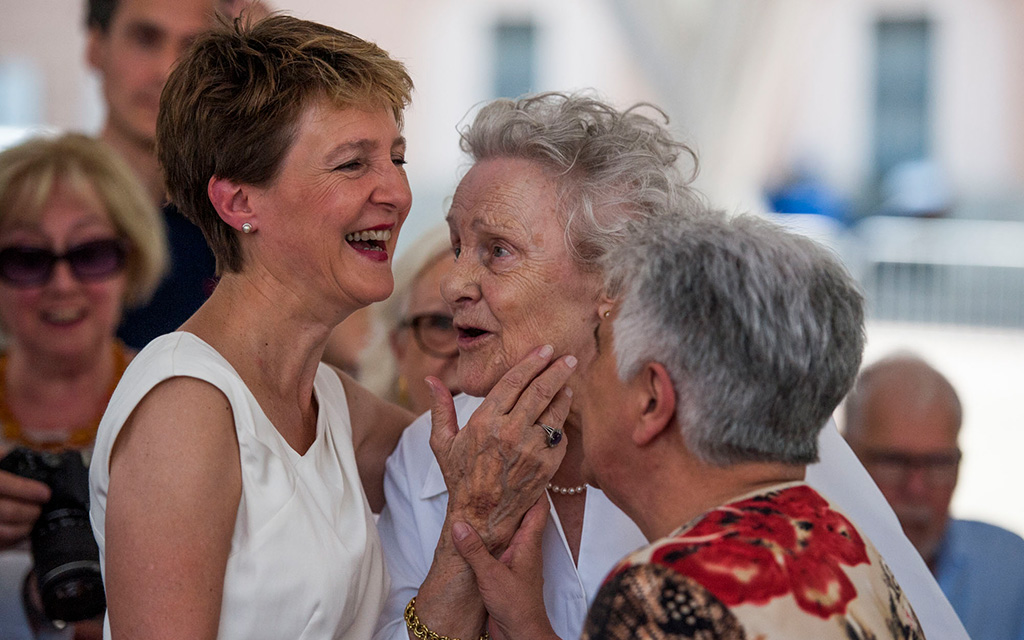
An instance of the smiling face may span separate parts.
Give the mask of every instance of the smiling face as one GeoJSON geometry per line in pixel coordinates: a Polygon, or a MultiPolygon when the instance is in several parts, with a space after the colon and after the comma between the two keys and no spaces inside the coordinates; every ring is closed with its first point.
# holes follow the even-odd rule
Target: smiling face
{"type": "Polygon", "coordinates": [[[442,282],[442,295],[452,311],[459,334],[458,378],[462,390],[473,395],[485,395],[504,373],[537,346],[551,343],[556,355],[574,354],[584,366],[592,355],[596,303],[601,287],[600,275],[583,271],[571,258],[565,245],[564,225],[557,208],[556,183],[546,175],[540,165],[522,159],[494,158],[478,162],[464,177],[454,195],[448,219],[456,258],[453,270],[442,282]]]}
{"type": "Polygon", "coordinates": [[[153,144],[160,94],[173,66],[195,37],[213,25],[215,0],[119,0],[106,31],[96,27],[90,27],[87,54],[89,64],[100,73],[107,110],[107,128],[111,134],[142,144],[153,144]]]}
{"type": "Polygon", "coordinates": [[[261,269],[287,285],[294,293],[311,292],[316,307],[328,303],[342,307],[345,316],[355,309],[386,298],[392,291],[391,258],[400,228],[411,208],[411,193],[404,168],[405,144],[391,110],[365,111],[353,108],[339,108],[321,100],[307,109],[299,121],[295,137],[275,179],[266,187],[248,187],[251,222],[258,232],[244,238],[245,268],[261,269]]]}
{"type": "MultiPolygon", "coordinates": [[[[48,281],[37,286],[15,287],[0,279],[0,324],[9,337],[11,350],[20,349],[37,356],[56,360],[91,356],[105,347],[113,336],[120,318],[126,283],[124,272],[120,271],[102,279],[82,282],[75,277],[66,261],[58,261],[48,281]]],[[[19,246],[47,249],[61,255],[70,248],[95,240],[117,238],[117,231],[93,190],[87,187],[70,188],[59,183],[36,217],[10,220],[0,230],[0,248],[19,246]]]]}

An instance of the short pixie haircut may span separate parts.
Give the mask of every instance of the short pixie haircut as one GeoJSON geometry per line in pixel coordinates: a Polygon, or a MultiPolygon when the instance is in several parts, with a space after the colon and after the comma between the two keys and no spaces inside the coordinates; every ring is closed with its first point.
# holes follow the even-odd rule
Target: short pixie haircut
{"type": "Polygon", "coordinates": [[[157,208],[130,168],[102,142],[80,134],[71,133],[56,137],[36,137],[0,153],[0,228],[13,222],[37,219],[55,190],[60,187],[84,194],[91,189],[104,207],[118,233],[129,245],[126,266],[127,285],[124,302],[129,307],[145,303],[152,295],[167,269],[168,251],[164,223],[157,208]]]}
{"type": "Polygon", "coordinates": [[[608,292],[621,303],[613,327],[619,378],[631,380],[645,363],[656,361],[666,366],[677,392],[677,419],[688,448],[706,462],[722,466],[747,461],[766,461],[805,465],[817,460],[817,435],[854,382],[864,349],[863,299],[853,279],[830,251],[765,219],[749,215],[733,216],[696,207],[681,215],[668,215],[631,225],[632,242],[621,245],[605,257],[608,292]]]}
{"type": "Polygon", "coordinates": [[[243,266],[237,232],[220,219],[207,194],[208,182],[214,176],[249,185],[267,185],[274,180],[296,134],[300,116],[315,100],[326,99],[338,107],[366,107],[390,109],[401,128],[403,111],[411,98],[412,82],[403,65],[374,44],[328,26],[283,15],[273,15],[252,24],[237,19],[199,37],[169,77],[161,96],[157,128],[157,150],[171,201],[201,229],[216,258],[218,272],[238,272],[243,266]]]}
{"type": "Polygon", "coordinates": [[[697,172],[697,157],[691,148],[675,139],[667,127],[668,117],[655,106],[642,102],[622,111],[587,93],[568,93],[549,92],[512,99],[498,99],[482,107],[471,124],[461,131],[461,148],[476,162],[499,157],[522,159],[539,163],[556,182],[568,250],[581,266],[591,269],[610,248],[623,241],[626,222],[674,209],[680,201],[697,197],[688,187],[697,172]],[[682,155],[692,164],[684,175],[677,164],[682,155]]]}

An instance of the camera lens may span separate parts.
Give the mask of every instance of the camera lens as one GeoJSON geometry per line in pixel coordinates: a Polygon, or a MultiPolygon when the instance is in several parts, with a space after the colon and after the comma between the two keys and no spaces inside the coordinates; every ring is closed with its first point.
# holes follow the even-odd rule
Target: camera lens
{"type": "Polygon", "coordinates": [[[92,533],[89,517],[88,472],[78,452],[47,453],[19,446],[0,460],[0,469],[46,483],[51,488],[51,499],[43,507],[30,535],[34,569],[45,615],[52,621],[74,622],[98,616],[105,610],[105,600],[100,569],[98,548],[92,533]]]}
{"type": "Polygon", "coordinates": [[[40,586],[41,596],[44,603],[44,612],[48,618],[67,622],[83,620],[98,616],[104,611],[105,598],[98,565],[87,564],[79,567],[68,565],[63,566],[59,575],[51,576],[45,586],[40,586]]]}
{"type": "Polygon", "coordinates": [[[87,511],[74,508],[63,508],[44,513],[34,529],[32,543],[36,574],[44,612],[49,619],[70,622],[91,618],[104,612],[105,600],[99,563],[98,549],[92,536],[87,511]]]}

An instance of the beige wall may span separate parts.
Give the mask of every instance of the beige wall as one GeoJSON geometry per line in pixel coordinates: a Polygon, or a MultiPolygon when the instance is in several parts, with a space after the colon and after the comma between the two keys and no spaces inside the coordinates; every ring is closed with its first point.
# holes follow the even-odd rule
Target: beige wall
{"type": "MultiPolygon", "coordinates": [[[[978,199],[1020,196],[1024,182],[1024,119],[1024,44],[1015,36],[1024,26],[1024,3],[989,0],[723,0],[717,4],[692,0],[694,10],[654,13],[655,19],[690,21],[677,32],[700,45],[665,50],[665,56],[690,55],[689,60],[637,60],[636,43],[621,17],[633,2],[622,0],[380,0],[370,3],[347,0],[278,0],[274,6],[296,15],[325,22],[378,42],[409,65],[418,87],[408,121],[413,178],[424,216],[439,216],[443,195],[452,189],[461,160],[454,128],[473,106],[489,98],[490,28],[498,16],[532,15],[539,28],[540,89],[596,87],[620,105],[648,99],[666,106],[676,127],[699,148],[705,168],[700,182],[723,206],[758,209],[760,187],[797,159],[810,159],[834,185],[851,194],[861,187],[870,173],[873,23],[879,15],[929,15],[935,22],[935,150],[959,196],[978,199]],[[685,99],[660,89],[653,67],[694,79],[685,99]]],[[[0,61],[28,64],[39,70],[43,85],[41,123],[95,131],[103,115],[95,80],[83,62],[82,0],[0,0],[0,61]]]]}
{"type": "Polygon", "coordinates": [[[84,60],[84,0],[0,0],[0,63],[28,64],[40,73],[43,93],[40,97],[43,109],[39,123],[74,129],[93,129],[98,126],[101,108],[95,81],[88,72],[84,60]]]}
{"type": "MultiPolygon", "coordinates": [[[[269,0],[274,7],[303,18],[320,21],[374,41],[407,64],[417,86],[412,107],[407,115],[406,130],[415,203],[404,239],[412,239],[418,231],[443,219],[444,198],[452,192],[463,165],[456,128],[474,106],[490,98],[491,28],[498,17],[531,15],[538,28],[538,89],[564,89],[597,87],[613,101],[623,105],[639,100],[658,100],[632,56],[607,3],[600,0],[491,0],[377,0],[371,3],[351,0],[269,0]]],[[[97,82],[84,63],[83,0],[0,0],[0,60],[28,60],[39,69],[46,89],[41,123],[63,128],[97,131],[103,117],[97,82]]]]}
{"type": "Polygon", "coordinates": [[[874,70],[873,31],[877,18],[929,16],[935,26],[933,68],[933,139],[936,159],[948,174],[954,194],[963,199],[1023,198],[1024,78],[1024,47],[1018,35],[1024,25],[1024,4],[1000,0],[808,0],[750,1],[747,13],[760,12],[758,27],[731,55],[741,62],[722,73],[731,73],[732,102],[718,108],[719,120],[702,128],[705,164],[714,198],[731,207],[758,208],[758,187],[779,177],[786,167],[801,159],[813,163],[830,182],[848,194],[858,192],[870,176],[874,70]]]}

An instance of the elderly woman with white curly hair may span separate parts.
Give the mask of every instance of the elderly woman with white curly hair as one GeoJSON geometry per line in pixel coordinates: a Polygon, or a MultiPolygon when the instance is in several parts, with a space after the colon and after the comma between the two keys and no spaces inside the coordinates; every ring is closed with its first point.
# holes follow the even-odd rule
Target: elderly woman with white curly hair
{"type": "MultiPolygon", "coordinates": [[[[817,459],[819,431],[854,382],[864,345],[862,298],[853,279],[825,249],[762,219],[700,211],[639,221],[633,239],[605,256],[608,299],[596,337],[597,355],[579,386],[585,478],[597,485],[638,524],[651,544],[627,556],[606,578],[588,615],[585,638],[905,638],[924,637],[912,607],[870,539],[838,507],[804,481],[806,466],[817,459]]],[[[494,626],[503,637],[539,640],[554,638],[532,579],[536,543],[513,546],[503,563],[493,558],[470,532],[456,543],[473,567],[494,626]]],[[[522,541],[540,539],[539,521],[527,520],[519,534],[522,541]]]]}
{"type": "MultiPolygon", "coordinates": [[[[458,329],[458,384],[465,393],[452,400],[439,381],[429,379],[434,397],[430,419],[423,417],[408,428],[388,462],[385,478],[386,503],[379,525],[392,585],[374,638],[481,638],[488,630],[487,614],[474,573],[455,547],[453,535],[473,528],[494,555],[511,553],[523,540],[513,536],[536,519],[547,520],[540,535],[542,563],[534,577],[554,632],[563,638],[579,637],[589,604],[616,560],[647,542],[639,527],[584,476],[580,421],[573,393],[596,354],[594,336],[600,325],[603,284],[601,259],[614,248],[633,241],[629,222],[672,214],[696,199],[677,163],[681,156],[695,161],[693,151],[673,138],[654,108],[636,107],[622,111],[586,95],[543,94],[487,104],[462,134],[462,147],[474,161],[454,194],[448,216],[455,266],[440,286],[458,329]]],[[[833,427],[821,431],[821,464],[809,466],[808,482],[836,501],[878,543],[885,558],[907,559],[911,581],[893,567],[921,615],[910,584],[919,578],[925,598],[939,590],[901,533],[891,510],[833,427]]],[[[943,600],[934,616],[943,630],[957,628],[956,616],[943,600]]]]}

